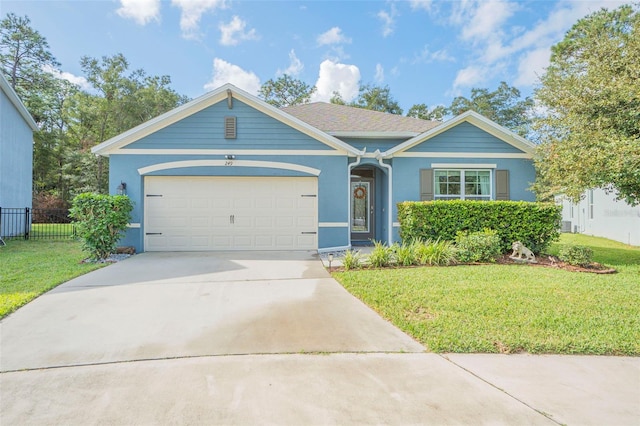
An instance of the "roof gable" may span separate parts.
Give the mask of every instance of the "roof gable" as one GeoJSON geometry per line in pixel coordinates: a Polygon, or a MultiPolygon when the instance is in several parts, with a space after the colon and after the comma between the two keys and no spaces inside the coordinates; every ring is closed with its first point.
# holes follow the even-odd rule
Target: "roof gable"
{"type": "Polygon", "coordinates": [[[334,137],[315,128],[293,116],[286,113],[230,84],[227,84],[219,88],[131,129],[92,148],[92,153],[107,156],[115,151],[169,126],[181,120],[220,102],[229,102],[232,108],[233,99],[237,99],[251,107],[303,133],[337,150],[353,155],[360,155],[358,150],[334,137]]]}
{"type": "Polygon", "coordinates": [[[37,124],[24,105],[18,96],[4,76],[0,72],[0,88],[4,93],[20,114],[29,127],[34,131],[38,130],[37,124]]]}
{"type": "Polygon", "coordinates": [[[535,148],[534,144],[502,126],[473,111],[467,111],[442,124],[395,147],[383,153],[383,157],[389,157],[404,152],[441,134],[463,123],[469,123],[475,126],[524,153],[532,156],[535,148]]]}

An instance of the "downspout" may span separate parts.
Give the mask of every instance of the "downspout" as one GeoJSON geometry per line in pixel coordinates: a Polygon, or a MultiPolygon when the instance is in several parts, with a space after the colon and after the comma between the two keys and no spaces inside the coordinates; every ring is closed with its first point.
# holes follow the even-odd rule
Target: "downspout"
{"type": "Polygon", "coordinates": [[[366,151],[366,146],[363,150],[357,153],[357,159],[355,162],[348,164],[347,188],[348,198],[348,219],[347,217],[348,225],[348,235],[349,247],[351,247],[351,231],[352,227],[351,218],[351,171],[360,164],[361,160],[364,155],[366,151]]]}
{"type": "Polygon", "coordinates": [[[388,208],[387,206],[388,214],[388,245],[391,245],[393,242],[393,232],[392,211],[393,189],[392,170],[392,166],[384,163],[383,158],[386,153],[382,153],[377,149],[374,154],[379,163],[381,167],[387,169],[388,173],[388,208]]]}

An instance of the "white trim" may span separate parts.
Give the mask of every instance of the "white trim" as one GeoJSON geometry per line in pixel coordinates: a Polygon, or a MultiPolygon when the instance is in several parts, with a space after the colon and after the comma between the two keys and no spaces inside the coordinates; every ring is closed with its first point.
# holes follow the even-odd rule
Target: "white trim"
{"type": "Polygon", "coordinates": [[[420,132],[398,131],[391,132],[377,131],[373,131],[369,132],[365,131],[337,131],[333,132],[326,132],[330,135],[337,137],[360,139],[364,138],[369,139],[406,139],[411,138],[417,136],[421,134],[420,132]]]}
{"type": "Polygon", "coordinates": [[[353,247],[350,244],[346,246],[331,247],[325,248],[320,248],[317,250],[319,254],[333,252],[340,252],[349,250],[353,247]]]}
{"type": "Polygon", "coordinates": [[[393,226],[394,228],[401,227],[401,224],[398,222],[393,222],[393,226]]]}
{"type": "Polygon", "coordinates": [[[250,94],[230,84],[226,84],[204,95],[133,128],[92,148],[91,152],[99,155],[108,156],[115,150],[134,142],[211,106],[219,102],[228,100],[229,92],[235,98],[257,110],[333,148],[344,151],[351,155],[358,155],[359,151],[352,146],[312,126],[250,94]]]}
{"type": "Polygon", "coordinates": [[[324,228],[335,228],[348,227],[350,223],[346,222],[319,222],[317,227],[324,228]]]}
{"type": "Polygon", "coordinates": [[[188,160],[184,161],[176,161],[156,164],[138,169],[139,175],[145,175],[156,171],[180,168],[197,167],[257,167],[281,169],[301,172],[310,174],[316,176],[320,176],[321,170],[301,165],[289,163],[260,161],[242,160],[188,160]]]}
{"type": "Polygon", "coordinates": [[[387,214],[387,230],[388,228],[387,244],[390,246],[393,242],[393,226],[388,226],[393,224],[393,179],[393,169],[391,165],[384,163],[382,153],[378,150],[376,150],[377,155],[377,159],[380,166],[388,170],[387,179],[388,183],[387,187],[388,187],[387,195],[388,197],[387,214]]]}
{"type": "Polygon", "coordinates": [[[459,164],[455,163],[431,163],[431,167],[435,169],[438,168],[453,169],[459,168],[470,169],[496,169],[498,164],[484,164],[462,163],[459,164]]]}
{"type": "Polygon", "coordinates": [[[127,228],[140,228],[141,226],[141,224],[139,223],[128,223],[127,226],[127,228]]]}
{"type": "Polygon", "coordinates": [[[0,88],[6,95],[9,100],[14,106],[18,112],[33,132],[38,130],[37,124],[25,106],[4,76],[0,72],[0,88]]]}
{"type": "Polygon", "coordinates": [[[402,143],[383,153],[383,157],[398,156],[399,152],[403,152],[436,136],[454,127],[463,122],[467,122],[474,125],[490,134],[522,151],[532,156],[535,148],[534,144],[502,126],[473,111],[468,111],[455,117],[432,129],[402,143]]]}
{"type": "Polygon", "coordinates": [[[290,155],[313,156],[344,156],[346,153],[335,150],[273,150],[231,149],[125,149],[119,148],[109,154],[111,155],[259,155],[266,156],[271,155],[275,156],[290,155]]]}
{"type": "Polygon", "coordinates": [[[400,152],[392,156],[400,159],[400,157],[415,158],[489,158],[496,159],[494,158],[507,159],[532,159],[534,154],[522,153],[523,154],[515,153],[491,153],[481,152],[477,153],[445,152],[400,152]]]}

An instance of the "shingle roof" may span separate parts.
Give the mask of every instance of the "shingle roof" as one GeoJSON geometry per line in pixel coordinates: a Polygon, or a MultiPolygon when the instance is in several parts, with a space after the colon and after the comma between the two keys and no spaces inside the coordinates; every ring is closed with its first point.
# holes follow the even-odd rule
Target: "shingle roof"
{"type": "Polygon", "coordinates": [[[430,121],[393,114],[385,113],[359,108],[321,102],[303,104],[282,108],[283,111],[327,133],[354,132],[404,132],[423,133],[443,123],[435,121],[430,121]]]}

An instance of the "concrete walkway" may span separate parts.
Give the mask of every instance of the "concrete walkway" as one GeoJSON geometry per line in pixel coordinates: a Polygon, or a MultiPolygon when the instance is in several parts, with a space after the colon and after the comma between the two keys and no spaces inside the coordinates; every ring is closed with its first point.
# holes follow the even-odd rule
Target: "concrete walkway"
{"type": "Polygon", "coordinates": [[[638,358],[505,355],[432,354],[349,294],[329,276],[316,255],[309,253],[233,252],[225,253],[145,253],[71,281],[47,293],[0,322],[0,424],[374,424],[591,424],[640,425],[640,363],[638,358]]]}

